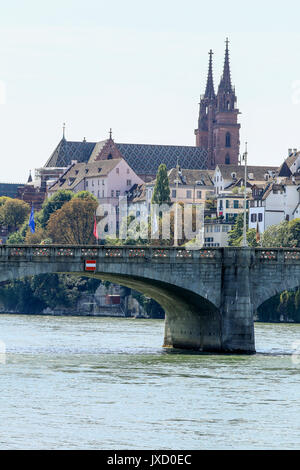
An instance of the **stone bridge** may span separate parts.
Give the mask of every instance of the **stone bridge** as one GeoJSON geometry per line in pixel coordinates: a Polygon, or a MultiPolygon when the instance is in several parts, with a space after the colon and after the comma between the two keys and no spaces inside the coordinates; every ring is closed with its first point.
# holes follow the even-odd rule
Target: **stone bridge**
{"type": "Polygon", "coordinates": [[[22,246],[0,246],[0,282],[46,273],[70,273],[85,276],[93,276],[103,280],[108,280],[137,290],[156,300],[164,309],[166,314],[164,346],[168,347],[206,351],[245,353],[255,353],[253,313],[264,302],[276,294],[300,285],[300,250],[294,249],[214,248],[195,250],[169,247],[159,248],[152,247],[64,246],[22,246]],[[85,271],[85,260],[96,260],[96,271],[92,273],[85,271]]]}

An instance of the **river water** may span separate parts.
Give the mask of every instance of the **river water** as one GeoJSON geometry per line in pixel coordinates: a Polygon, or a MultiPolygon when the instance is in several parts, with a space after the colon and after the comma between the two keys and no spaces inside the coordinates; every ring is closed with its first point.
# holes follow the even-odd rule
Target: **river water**
{"type": "Polygon", "coordinates": [[[292,356],[296,341],[300,342],[300,325],[268,324],[255,324],[257,354],[253,356],[238,356],[183,354],[162,350],[163,321],[137,319],[0,315],[1,329],[0,339],[6,346],[6,355],[1,354],[0,373],[0,449],[7,449],[266,449],[300,449],[300,356],[292,356]]]}

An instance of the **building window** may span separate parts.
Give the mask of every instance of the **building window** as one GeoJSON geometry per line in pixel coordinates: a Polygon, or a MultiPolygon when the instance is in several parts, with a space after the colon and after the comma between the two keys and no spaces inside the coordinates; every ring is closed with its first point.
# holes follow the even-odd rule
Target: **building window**
{"type": "Polygon", "coordinates": [[[86,179],[85,186],[88,187],[88,181],[86,179]]]}
{"type": "Polygon", "coordinates": [[[223,208],[223,200],[220,200],[219,205],[219,210],[222,210],[223,208]]]}
{"type": "Polygon", "coordinates": [[[127,169],[127,174],[131,173],[130,172],[130,169],[128,167],[127,169]]]}
{"type": "Polygon", "coordinates": [[[234,208],[237,209],[239,208],[239,201],[238,200],[234,200],[234,208]]]}
{"type": "Polygon", "coordinates": [[[202,198],[202,192],[201,191],[197,191],[197,198],[200,199],[202,198]]]}
{"type": "Polygon", "coordinates": [[[258,222],[262,222],[263,218],[263,214],[261,213],[259,213],[258,216],[258,222]]]}
{"type": "Polygon", "coordinates": [[[127,181],[127,186],[131,186],[131,181],[129,178],[127,181]]]}
{"type": "Polygon", "coordinates": [[[174,188],[172,191],[172,198],[176,198],[176,191],[174,188]]]}
{"type": "Polygon", "coordinates": [[[112,154],[110,153],[107,158],[108,160],[112,159],[112,154]]]}
{"type": "Polygon", "coordinates": [[[225,145],[227,148],[231,147],[231,136],[229,132],[227,132],[226,135],[225,141],[225,145]]]}
{"type": "Polygon", "coordinates": [[[116,197],[119,197],[120,195],[120,190],[117,190],[116,193],[116,197]]]}
{"type": "Polygon", "coordinates": [[[226,208],[229,208],[229,200],[226,200],[226,208]]]}
{"type": "Polygon", "coordinates": [[[230,156],[227,154],[225,158],[225,164],[229,165],[230,163],[230,156]]]}
{"type": "Polygon", "coordinates": [[[186,198],[191,199],[192,195],[192,191],[191,190],[187,190],[186,193],[186,198]]]}
{"type": "Polygon", "coordinates": [[[114,190],[111,190],[111,197],[114,197],[114,190]]]}
{"type": "Polygon", "coordinates": [[[256,222],[257,220],[257,214],[251,214],[251,222],[256,222]]]}

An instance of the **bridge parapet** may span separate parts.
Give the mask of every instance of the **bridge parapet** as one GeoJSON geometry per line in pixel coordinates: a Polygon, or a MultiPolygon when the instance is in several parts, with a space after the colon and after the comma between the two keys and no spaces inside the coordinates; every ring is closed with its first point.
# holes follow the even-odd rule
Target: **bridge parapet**
{"type": "Polygon", "coordinates": [[[199,250],[169,247],[128,246],[79,246],[57,245],[45,245],[41,246],[35,245],[4,245],[0,247],[0,262],[9,259],[22,259],[39,260],[42,258],[79,258],[86,259],[88,258],[106,260],[118,260],[127,259],[128,261],[149,260],[157,262],[162,261],[175,262],[194,261],[198,262],[202,260],[215,262],[221,260],[222,256],[222,249],[218,248],[201,249],[199,250]]]}
{"type": "Polygon", "coordinates": [[[255,262],[267,262],[286,263],[300,261],[300,248],[269,248],[271,249],[263,248],[255,248],[255,262]]]}

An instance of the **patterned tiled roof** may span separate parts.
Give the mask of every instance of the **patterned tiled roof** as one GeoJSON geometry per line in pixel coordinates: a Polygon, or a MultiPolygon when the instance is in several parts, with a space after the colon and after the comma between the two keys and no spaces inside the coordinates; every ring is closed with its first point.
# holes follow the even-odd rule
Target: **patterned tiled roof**
{"type": "Polygon", "coordinates": [[[96,143],[94,143],[83,141],[82,142],[68,141],[63,138],[58,145],[46,163],[45,167],[57,167],[64,168],[70,165],[72,160],[77,160],[77,162],[87,162],[89,159],[95,147],[96,143]]]}
{"type": "Polygon", "coordinates": [[[207,169],[207,151],[203,148],[191,146],[156,145],[144,144],[132,144],[116,143],[116,145],[121,154],[128,164],[137,174],[150,175],[156,175],[159,166],[162,162],[167,165],[167,171],[175,167],[178,159],[179,164],[182,168],[191,169],[207,169]]]}

